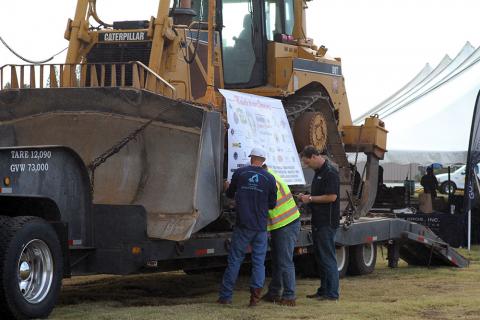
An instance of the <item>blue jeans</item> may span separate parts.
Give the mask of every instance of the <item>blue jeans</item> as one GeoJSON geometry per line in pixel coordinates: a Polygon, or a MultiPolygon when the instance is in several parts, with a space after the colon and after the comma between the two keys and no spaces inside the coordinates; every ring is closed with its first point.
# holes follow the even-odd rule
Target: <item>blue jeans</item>
{"type": "Polygon", "coordinates": [[[312,227],[313,243],[314,252],[318,267],[319,267],[320,281],[321,281],[320,286],[317,291],[318,296],[319,295],[337,299],[339,298],[339,276],[336,258],[335,241],[335,237],[336,229],[329,226],[323,226],[319,227],[312,227]]]}
{"type": "Polygon", "coordinates": [[[224,273],[219,294],[219,298],[226,301],[231,301],[232,299],[234,286],[238,276],[239,270],[243,261],[249,245],[251,246],[251,254],[252,272],[250,282],[250,288],[263,288],[265,280],[265,268],[264,263],[267,250],[267,231],[256,231],[235,227],[232,235],[230,251],[228,257],[228,265],[224,273]]]}
{"type": "Polygon", "coordinates": [[[272,269],[272,279],[269,285],[268,291],[268,295],[272,297],[280,296],[284,299],[295,299],[295,266],[293,260],[294,249],[300,230],[300,218],[283,227],[272,231],[271,232],[271,247],[272,269]]]}

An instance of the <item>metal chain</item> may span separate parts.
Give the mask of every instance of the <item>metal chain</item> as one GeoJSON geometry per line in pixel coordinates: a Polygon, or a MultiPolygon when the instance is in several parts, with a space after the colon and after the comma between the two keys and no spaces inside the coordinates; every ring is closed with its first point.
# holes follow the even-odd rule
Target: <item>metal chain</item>
{"type": "Polygon", "coordinates": [[[348,190],[346,192],[348,200],[348,202],[347,206],[344,211],[344,215],[345,219],[343,226],[343,230],[348,230],[350,226],[354,223],[354,217],[356,214],[356,208],[351,195],[348,190]]]}
{"type": "Polygon", "coordinates": [[[98,167],[104,163],[111,157],[121,151],[127,144],[133,140],[136,140],[137,136],[141,133],[152,123],[157,120],[162,114],[168,110],[167,108],[158,113],[156,117],[148,121],[115,144],[110,148],[96,158],[87,166],[90,171],[90,182],[91,192],[93,196],[94,189],[95,171],[98,167]]]}

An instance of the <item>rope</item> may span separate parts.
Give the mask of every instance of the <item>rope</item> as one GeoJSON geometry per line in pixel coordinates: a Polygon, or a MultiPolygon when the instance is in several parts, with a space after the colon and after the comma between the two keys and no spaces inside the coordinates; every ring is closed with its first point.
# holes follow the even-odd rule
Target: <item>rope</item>
{"type": "Polygon", "coordinates": [[[22,56],[12,49],[4,40],[0,35],[0,40],[7,49],[17,57],[22,60],[28,63],[35,64],[40,64],[45,63],[50,61],[63,52],[67,49],[69,48],[67,47],[57,53],[53,55],[49,58],[41,61],[34,61],[26,58],[22,56]]]}

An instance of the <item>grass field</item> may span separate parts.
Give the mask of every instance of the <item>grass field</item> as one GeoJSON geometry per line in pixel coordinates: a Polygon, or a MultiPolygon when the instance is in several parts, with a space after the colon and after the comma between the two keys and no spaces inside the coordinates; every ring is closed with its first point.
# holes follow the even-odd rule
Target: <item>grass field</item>
{"type": "Polygon", "coordinates": [[[273,319],[370,319],[480,319],[480,247],[474,247],[471,252],[461,250],[462,254],[471,260],[470,267],[463,269],[445,267],[431,268],[411,267],[402,262],[398,269],[389,269],[379,251],[376,271],[371,275],[356,277],[348,277],[341,280],[341,298],[338,303],[313,301],[305,298],[305,294],[314,293],[318,285],[318,280],[301,278],[297,280],[297,306],[293,308],[264,303],[255,308],[248,308],[248,277],[240,277],[232,305],[224,306],[215,304],[221,274],[210,274],[193,276],[178,272],[123,277],[111,276],[76,277],[65,281],[59,304],[51,315],[51,319],[80,319],[84,320],[97,319],[197,319],[201,320],[218,319],[244,319],[248,320],[273,319]]]}

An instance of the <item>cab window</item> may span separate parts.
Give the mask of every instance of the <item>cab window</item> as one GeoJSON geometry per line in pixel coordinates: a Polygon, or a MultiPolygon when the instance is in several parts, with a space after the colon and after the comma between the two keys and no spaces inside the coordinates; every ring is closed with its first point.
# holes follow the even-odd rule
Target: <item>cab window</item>
{"type": "Polygon", "coordinates": [[[290,35],[293,33],[294,17],[294,13],[293,0],[276,1],[272,0],[267,0],[264,2],[265,10],[265,20],[266,36],[269,41],[273,41],[275,34],[286,34],[290,35]]]}
{"type": "Polygon", "coordinates": [[[252,1],[248,0],[238,0],[236,1],[223,1],[222,11],[223,13],[223,22],[224,26],[222,32],[223,61],[224,71],[224,80],[226,84],[249,83],[255,63],[256,57],[254,49],[254,34],[255,30],[254,23],[254,17],[252,1]]]}

